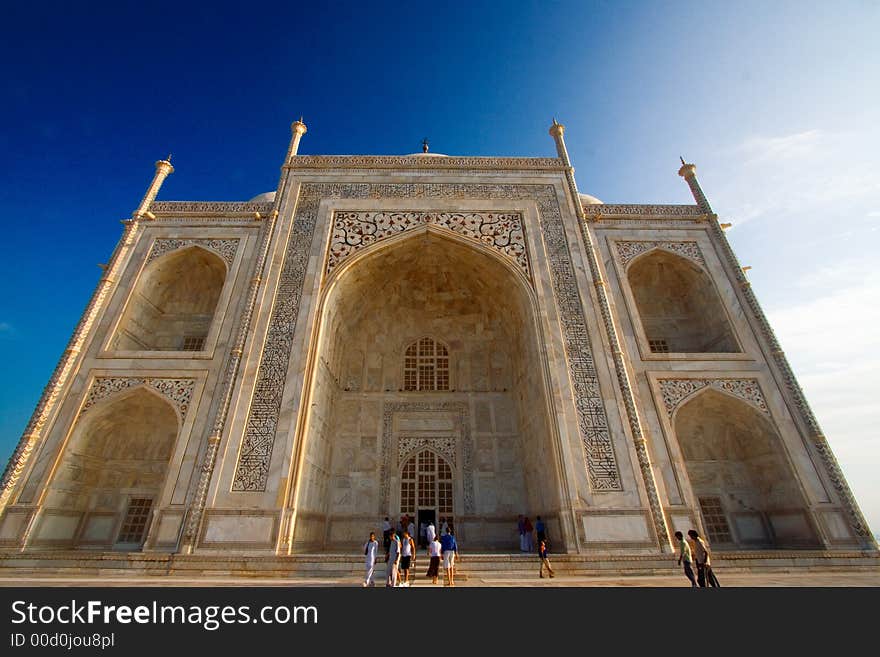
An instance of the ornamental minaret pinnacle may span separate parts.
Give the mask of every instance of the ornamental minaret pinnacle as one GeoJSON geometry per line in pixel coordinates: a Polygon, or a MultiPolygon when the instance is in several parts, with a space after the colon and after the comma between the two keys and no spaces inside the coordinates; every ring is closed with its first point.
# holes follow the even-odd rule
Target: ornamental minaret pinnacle
{"type": "Polygon", "coordinates": [[[558,123],[554,117],[552,124],[549,130],[549,133],[554,139],[558,156],[563,162],[565,166],[571,167],[571,165],[563,137],[565,129],[564,125],[558,123]]]}
{"type": "Polygon", "coordinates": [[[174,168],[171,164],[171,155],[169,154],[166,160],[160,160],[155,163],[156,170],[152,181],[143,199],[133,215],[133,219],[140,219],[147,215],[150,206],[157,196],[158,192],[167,176],[174,172],[174,168]]]}
{"type": "Polygon", "coordinates": [[[307,128],[300,116],[300,119],[292,123],[291,127],[292,133],[292,137],[288,154],[288,162],[293,157],[297,155],[300,141],[302,136],[307,132],[307,128]]]}
{"type": "Polygon", "coordinates": [[[714,213],[699,184],[696,178],[696,166],[690,163],[686,163],[682,157],[679,158],[682,164],[677,174],[685,179],[698,206],[708,215],[713,215],[714,213]]]}

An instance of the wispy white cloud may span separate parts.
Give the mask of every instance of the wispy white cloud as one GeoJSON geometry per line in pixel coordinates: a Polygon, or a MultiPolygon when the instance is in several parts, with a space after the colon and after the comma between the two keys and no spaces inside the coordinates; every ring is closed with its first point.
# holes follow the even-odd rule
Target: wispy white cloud
{"type": "Polygon", "coordinates": [[[821,269],[800,277],[796,287],[813,290],[813,297],[782,307],[768,308],[768,317],[796,372],[807,397],[872,528],[880,532],[880,489],[875,484],[877,470],[880,466],[880,447],[877,443],[877,423],[880,418],[880,399],[875,390],[880,374],[880,333],[876,328],[880,323],[880,275],[873,261],[865,259],[840,263],[837,267],[821,269]]]}
{"type": "Polygon", "coordinates": [[[880,171],[876,166],[876,148],[880,146],[880,132],[871,135],[811,129],[786,135],[770,136],[747,136],[719,156],[728,169],[721,172],[721,186],[711,192],[713,203],[724,210],[725,217],[733,220],[735,227],[756,219],[767,221],[816,221],[851,217],[880,216],[877,207],[880,202],[880,171]]]}

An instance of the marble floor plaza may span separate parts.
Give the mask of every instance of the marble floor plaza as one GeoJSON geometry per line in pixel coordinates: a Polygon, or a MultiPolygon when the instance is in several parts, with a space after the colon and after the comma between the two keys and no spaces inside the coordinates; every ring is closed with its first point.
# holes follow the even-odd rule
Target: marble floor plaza
{"type": "MultiPolygon", "coordinates": [[[[0,491],[0,579],[57,586],[100,575],[102,585],[163,582],[349,586],[353,583],[343,556],[357,554],[371,530],[381,536],[383,519],[452,525],[462,545],[481,555],[464,586],[666,586],[682,584],[665,564],[674,558],[675,532],[696,529],[732,569],[726,585],[824,586],[877,584],[878,547],[832,451],[746,276],[690,162],[670,163],[670,184],[684,185],[694,202],[680,205],[609,203],[579,190],[564,139],[565,127],[554,120],[549,128],[548,157],[466,157],[424,152],[397,156],[299,154],[307,125],[293,121],[277,188],[241,202],[156,200],[173,164],[161,159],[145,195],[131,217],[3,475],[0,491]],[[545,526],[564,574],[551,581],[533,581],[525,569],[491,570],[491,558],[516,544],[518,515],[545,526]],[[643,560],[645,568],[604,574],[594,565],[608,559],[643,560]]],[[[590,162],[580,163],[579,183],[589,183],[590,162]]]]}

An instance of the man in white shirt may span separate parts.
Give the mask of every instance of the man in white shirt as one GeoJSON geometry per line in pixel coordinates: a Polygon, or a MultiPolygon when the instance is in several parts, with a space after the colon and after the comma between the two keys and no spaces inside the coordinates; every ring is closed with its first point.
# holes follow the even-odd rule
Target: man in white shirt
{"type": "Polygon", "coordinates": [[[375,533],[371,532],[368,540],[364,545],[364,549],[366,573],[363,587],[374,586],[374,582],[373,578],[378,549],[378,541],[376,540],[375,533]]]}
{"type": "Polygon", "coordinates": [[[401,554],[401,541],[397,536],[395,531],[391,530],[389,537],[390,541],[390,548],[387,556],[386,575],[386,587],[396,587],[398,584],[398,572],[401,554]]]}
{"type": "Polygon", "coordinates": [[[432,544],[436,535],[436,530],[432,519],[429,523],[426,529],[426,536],[428,547],[432,544]]]}

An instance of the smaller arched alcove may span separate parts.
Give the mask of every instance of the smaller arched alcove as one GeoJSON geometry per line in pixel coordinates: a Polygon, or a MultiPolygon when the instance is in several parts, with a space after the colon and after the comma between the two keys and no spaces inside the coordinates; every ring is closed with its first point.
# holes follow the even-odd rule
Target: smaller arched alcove
{"type": "Polygon", "coordinates": [[[664,250],[656,249],[636,259],[629,268],[627,276],[646,338],[652,353],[722,353],[739,351],[725,311],[709,276],[696,264],[684,258],[664,250]]]}
{"type": "Polygon", "coordinates": [[[166,477],[169,462],[175,446],[179,425],[178,416],[172,405],[157,393],[144,387],[137,387],[121,393],[88,409],[79,420],[49,490],[44,506],[71,517],[78,512],[81,528],[76,537],[69,537],[81,546],[109,547],[117,544],[127,549],[139,549],[147,535],[153,512],[166,477]]]}
{"type": "Polygon", "coordinates": [[[706,388],[683,404],[675,415],[675,430],[688,478],[710,541],[718,545],[730,547],[795,547],[816,545],[816,539],[800,488],[784,452],[781,438],[769,419],[755,407],[730,395],[706,388]]]}
{"type": "Polygon", "coordinates": [[[171,252],[150,263],[141,274],[118,329],[114,345],[116,350],[157,351],[198,351],[203,350],[226,277],[226,265],[221,257],[205,249],[194,246],[171,252]]]}

